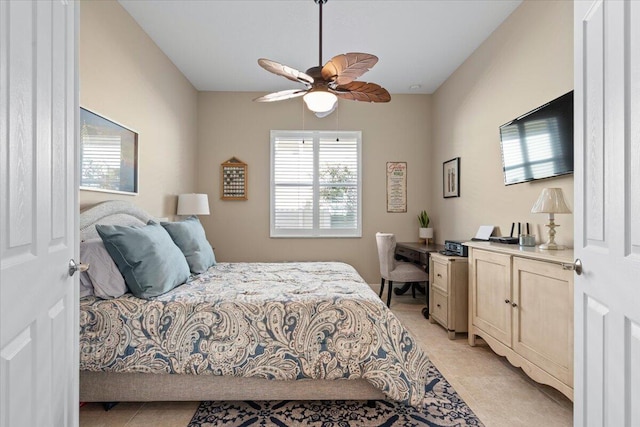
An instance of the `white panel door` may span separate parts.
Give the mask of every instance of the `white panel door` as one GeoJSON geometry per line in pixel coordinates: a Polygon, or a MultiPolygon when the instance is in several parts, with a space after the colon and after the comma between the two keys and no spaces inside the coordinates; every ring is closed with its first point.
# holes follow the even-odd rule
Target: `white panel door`
{"type": "Polygon", "coordinates": [[[583,263],[584,274],[575,277],[575,317],[574,426],[640,426],[640,1],[608,1],[578,1],[574,3],[575,56],[575,254],[583,263]]]}
{"type": "Polygon", "coordinates": [[[69,277],[69,262],[77,253],[77,193],[76,174],[77,72],[76,59],[77,3],[59,0],[45,1],[4,1],[0,2],[0,315],[0,427],[45,426],[73,426],[78,424],[78,363],[77,359],[78,309],[78,277],[69,277]]]}

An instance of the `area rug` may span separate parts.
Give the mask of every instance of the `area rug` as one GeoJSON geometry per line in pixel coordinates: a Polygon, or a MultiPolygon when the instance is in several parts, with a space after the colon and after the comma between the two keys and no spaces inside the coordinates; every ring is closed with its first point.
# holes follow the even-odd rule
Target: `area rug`
{"type": "Polygon", "coordinates": [[[418,408],[391,401],[375,401],[375,407],[368,406],[367,402],[359,401],[253,401],[231,402],[201,402],[188,427],[230,426],[268,426],[295,427],[300,426],[341,427],[400,426],[406,427],[419,426],[448,427],[483,426],[481,422],[436,368],[430,364],[427,384],[422,406],[418,408]]]}

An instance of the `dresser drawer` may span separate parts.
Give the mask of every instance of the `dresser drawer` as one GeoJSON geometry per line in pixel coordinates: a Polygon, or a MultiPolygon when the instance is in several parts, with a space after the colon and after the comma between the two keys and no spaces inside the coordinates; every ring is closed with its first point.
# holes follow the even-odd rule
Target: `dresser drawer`
{"type": "Polygon", "coordinates": [[[433,282],[431,285],[441,290],[445,293],[449,293],[448,284],[449,283],[448,276],[448,262],[443,263],[438,260],[434,258],[433,263],[433,282]]]}
{"type": "Polygon", "coordinates": [[[430,301],[431,310],[431,314],[440,324],[446,328],[448,328],[448,297],[444,294],[435,289],[434,288],[432,295],[432,301],[430,301]]]}

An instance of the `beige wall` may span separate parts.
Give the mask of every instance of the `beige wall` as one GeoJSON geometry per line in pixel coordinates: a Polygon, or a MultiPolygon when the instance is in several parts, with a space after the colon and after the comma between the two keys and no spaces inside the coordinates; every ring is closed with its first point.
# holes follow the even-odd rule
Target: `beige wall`
{"type": "Polygon", "coordinates": [[[124,199],[132,202],[156,216],[165,217],[175,214],[176,194],[194,191],[196,178],[195,163],[197,140],[197,91],[124,9],[115,1],[86,1],[81,1],[80,10],[79,69],[80,79],[80,105],[138,132],[139,136],[139,194],[134,196],[88,191],[80,191],[80,204],[85,205],[108,199],[124,199]]]}
{"type": "Polygon", "coordinates": [[[430,134],[430,95],[395,95],[389,104],[372,104],[341,100],[338,112],[319,120],[302,107],[302,98],[267,104],[251,102],[253,98],[263,94],[251,93],[201,92],[198,98],[198,192],[208,192],[212,209],[211,216],[201,218],[219,260],[230,261],[340,260],[352,264],[369,283],[380,281],[375,238],[375,231],[395,232],[399,240],[416,240],[418,231],[417,213],[427,208],[433,186],[429,184],[430,134]],[[362,130],[363,194],[363,238],[323,239],[277,239],[269,237],[270,130],[297,130],[303,128],[307,130],[362,130]],[[386,161],[406,161],[408,165],[408,213],[386,213],[385,171],[386,161]],[[234,156],[248,164],[248,201],[220,201],[220,164],[234,156]]]}
{"type": "MultiPolygon", "coordinates": [[[[80,195],[81,205],[112,198],[128,199],[157,216],[174,216],[176,193],[196,191],[209,193],[212,214],[201,218],[220,261],[340,260],[353,264],[368,282],[378,282],[379,276],[374,234],[378,231],[396,232],[399,241],[417,239],[417,213],[422,209],[429,211],[438,242],[451,238],[468,239],[481,224],[495,224],[507,235],[512,221],[531,222],[539,239],[547,217],[529,212],[542,187],[561,186],[573,208],[573,177],[568,177],[504,187],[502,176],[498,129],[501,124],[573,89],[572,3],[564,1],[525,1],[433,95],[394,95],[390,104],[367,104],[342,100],[338,112],[319,120],[303,108],[301,99],[265,104],[251,102],[257,93],[196,92],[194,88],[116,1],[83,1],[81,5],[80,69],[81,105],[140,132],[140,195],[124,196],[84,191],[80,195]],[[338,239],[270,239],[269,234],[269,133],[270,129],[362,130],[363,138],[363,238],[338,239]],[[248,202],[220,201],[219,164],[234,156],[248,163],[248,202]],[[408,161],[408,212],[404,215],[386,213],[385,168],[386,161],[408,161]],[[461,160],[461,198],[442,199],[442,162],[460,156],[461,160]]],[[[559,242],[573,245],[573,215],[557,215],[559,242]]]]}
{"type": "MultiPolygon", "coordinates": [[[[445,239],[466,239],[473,236],[480,225],[492,224],[500,227],[503,234],[508,235],[511,222],[531,222],[539,240],[546,235],[547,215],[529,213],[543,187],[561,187],[573,211],[573,177],[569,176],[504,187],[500,148],[499,126],[524,113],[573,89],[573,7],[570,1],[536,1],[524,2],[463,64],[433,95],[433,156],[430,161],[431,171],[429,176],[433,183],[430,208],[437,241],[441,242],[445,239]],[[442,162],[455,157],[461,157],[461,198],[447,199],[442,198],[442,162]]],[[[573,215],[556,215],[556,222],[562,226],[557,231],[557,242],[573,246],[573,215]]]]}

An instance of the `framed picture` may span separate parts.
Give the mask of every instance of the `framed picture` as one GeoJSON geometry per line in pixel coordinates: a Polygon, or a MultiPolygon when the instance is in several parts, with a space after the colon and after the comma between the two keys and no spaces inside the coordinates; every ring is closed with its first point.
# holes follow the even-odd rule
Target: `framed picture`
{"type": "Polygon", "coordinates": [[[460,162],[460,158],[456,157],[443,163],[443,197],[445,198],[460,197],[460,174],[459,170],[460,162]]]}
{"type": "Polygon", "coordinates": [[[407,213],[407,162],[386,162],[386,185],[387,207],[387,212],[392,213],[407,213]]]}
{"type": "Polygon", "coordinates": [[[138,194],[138,134],[134,131],[86,109],[80,108],[80,160],[81,164],[80,189],[125,194],[138,194]]]}
{"type": "Polygon", "coordinates": [[[247,200],[247,164],[242,162],[233,156],[232,158],[221,164],[221,200],[247,200]]]}

